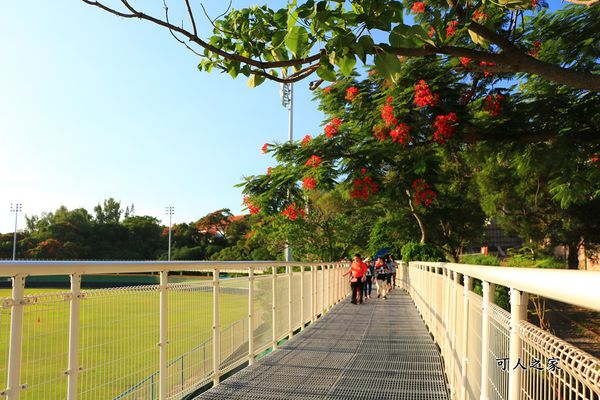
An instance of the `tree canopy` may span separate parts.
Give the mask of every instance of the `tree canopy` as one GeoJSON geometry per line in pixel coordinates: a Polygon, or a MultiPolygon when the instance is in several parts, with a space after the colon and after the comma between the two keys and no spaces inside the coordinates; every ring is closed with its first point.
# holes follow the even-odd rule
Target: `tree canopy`
{"type": "Polygon", "coordinates": [[[267,79],[279,82],[296,82],[317,74],[320,80],[336,81],[336,70],[348,77],[357,69],[357,60],[366,63],[372,59],[382,77],[396,82],[402,57],[422,57],[437,56],[444,60],[452,60],[455,68],[472,75],[474,79],[491,71],[504,77],[535,76],[576,89],[600,91],[600,79],[597,62],[600,51],[597,36],[597,22],[600,18],[596,0],[566,0],[573,4],[549,12],[547,0],[522,0],[478,1],[463,3],[454,1],[370,0],[353,1],[325,0],[287,1],[287,7],[275,9],[265,5],[236,10],[229,7],[221,16],[212,18],[205,12],[206,22],[212,25],[212,34],[202,37],[203,19],[198,18],[198,6],[187,0],[176,3],[177,20],[187,14],[186,23],[175,24],[166,0],[164,4],[164,15],[155,15],[132,4],[127,0],[120,0],[121,7],[109,5],[101,1],[81,0],[86,3],[121,17],[145,20],[169,30],[178,41],[200,57],[199,69],[209,72],[218,69],[235,77],[241,74],[249,78],[248,86],[255,86],[267,79]],[[559,57],[546,57],[551,52],[559,57]]]}

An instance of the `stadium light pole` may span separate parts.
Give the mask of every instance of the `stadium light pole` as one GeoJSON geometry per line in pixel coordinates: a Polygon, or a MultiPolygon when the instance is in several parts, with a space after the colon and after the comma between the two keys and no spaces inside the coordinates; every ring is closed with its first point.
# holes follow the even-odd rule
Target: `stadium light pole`
{"type": "Polygon", "coordinates": [[[174,213],[174,207],[172,206],[167,206],[169,207],[165,207],[165,214],[169,216],[169,226],[168,247],[168,261],[172,260],[171,259],[171,241],[172,221],[172,216],[174,213]]]}
{"type": "MultiPolygon", "coordinates": [[[[290,143],[293,141],[293,83],[282,83],[280,93],[282,106],[288,109],[288,139],[290,143]]],[[[286,263],[292,261],[292,249],[290,245],[286,243],[284,253],[286,263]]]]}
{"type": "Polygon", "coordinates": [[[17,203],[13,205],[11,202],[10,211],[15,213],[15,224],[14,233],[13,244],[12,261],[16,260],[16,253],[17,233],[17,229],[18,213],[23,210],[22,209],[22,203],[17,203]]]}

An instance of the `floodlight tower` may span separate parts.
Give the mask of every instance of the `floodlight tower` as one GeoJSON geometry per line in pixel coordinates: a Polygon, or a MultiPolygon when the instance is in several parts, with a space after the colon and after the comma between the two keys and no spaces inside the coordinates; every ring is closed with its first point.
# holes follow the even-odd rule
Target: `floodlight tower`
{"type": "MultiPolygon", "coordinates": [[[[288,109],[288,137],[290,144],[293,140],[293,83],[282,83],[280,93],[282,106],[288,109]]],[[[285,261],[288,262],[292,261],[292,251],[291,247],[286,242],[284,253],[285,251],[285,261]]]]}
{"type": "Polygon", "coordinates": [[[174,213],[174,207],[172,206],[167,206],[169,207],[165,207],[165,214],[169,216],[169,226],[168,247],[168,261],[172,260],[171,259],[171,240],[172,234],[171,236],[172,228],[172,217],[174,213]]]}
{"type": "Polygon", "coordinates": [[[13,247],[12,260],[16,260],[16,253],[17,233],[17,229],[18,213],[22,211],[22,203],[17,203],[15,204],[11,203],[10,207],[10,211],[15,213],[15,226],[14,230],[13,247]]]}

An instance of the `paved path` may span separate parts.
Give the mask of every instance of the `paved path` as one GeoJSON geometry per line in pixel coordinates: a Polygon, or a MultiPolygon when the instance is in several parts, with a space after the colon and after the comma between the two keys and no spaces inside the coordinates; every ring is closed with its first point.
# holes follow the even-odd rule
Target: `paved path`
{"type": "Polygon", "coordinates": [[[323,317],[269,355],[227,379],[220,385],[200,395],[197,399],[223,400],[228,399],[258,399],[307,400],[316,399],[339,400],[367,399],[388,400],[448,400],[448,392],[444,377],[440,354],[409,296],[397,288],[390,293],[387,300],[374,298],[361,305],[352,305],[348,299],[337,305],[323,317]]]}

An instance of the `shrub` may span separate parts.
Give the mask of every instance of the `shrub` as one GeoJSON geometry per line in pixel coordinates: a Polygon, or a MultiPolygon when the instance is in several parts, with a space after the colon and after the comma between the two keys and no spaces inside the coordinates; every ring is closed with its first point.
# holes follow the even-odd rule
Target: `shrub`
{"type": "Polygon", "coordinates": [[[479,254],[472,254],[470,255],[465,255],[461,256],[460,262],[466,264],[480,265],[493,266],[500,266],[500,260],[498,257],[489,255],[479,254]]]}
{"type": "Polygon", "coordinates": [[[430,245],[413,242],[409,242],[402,246],[401,250],[402,258],[403,262],[418,261],[446,261],[445,256],[443,251],[430,245]]]}

